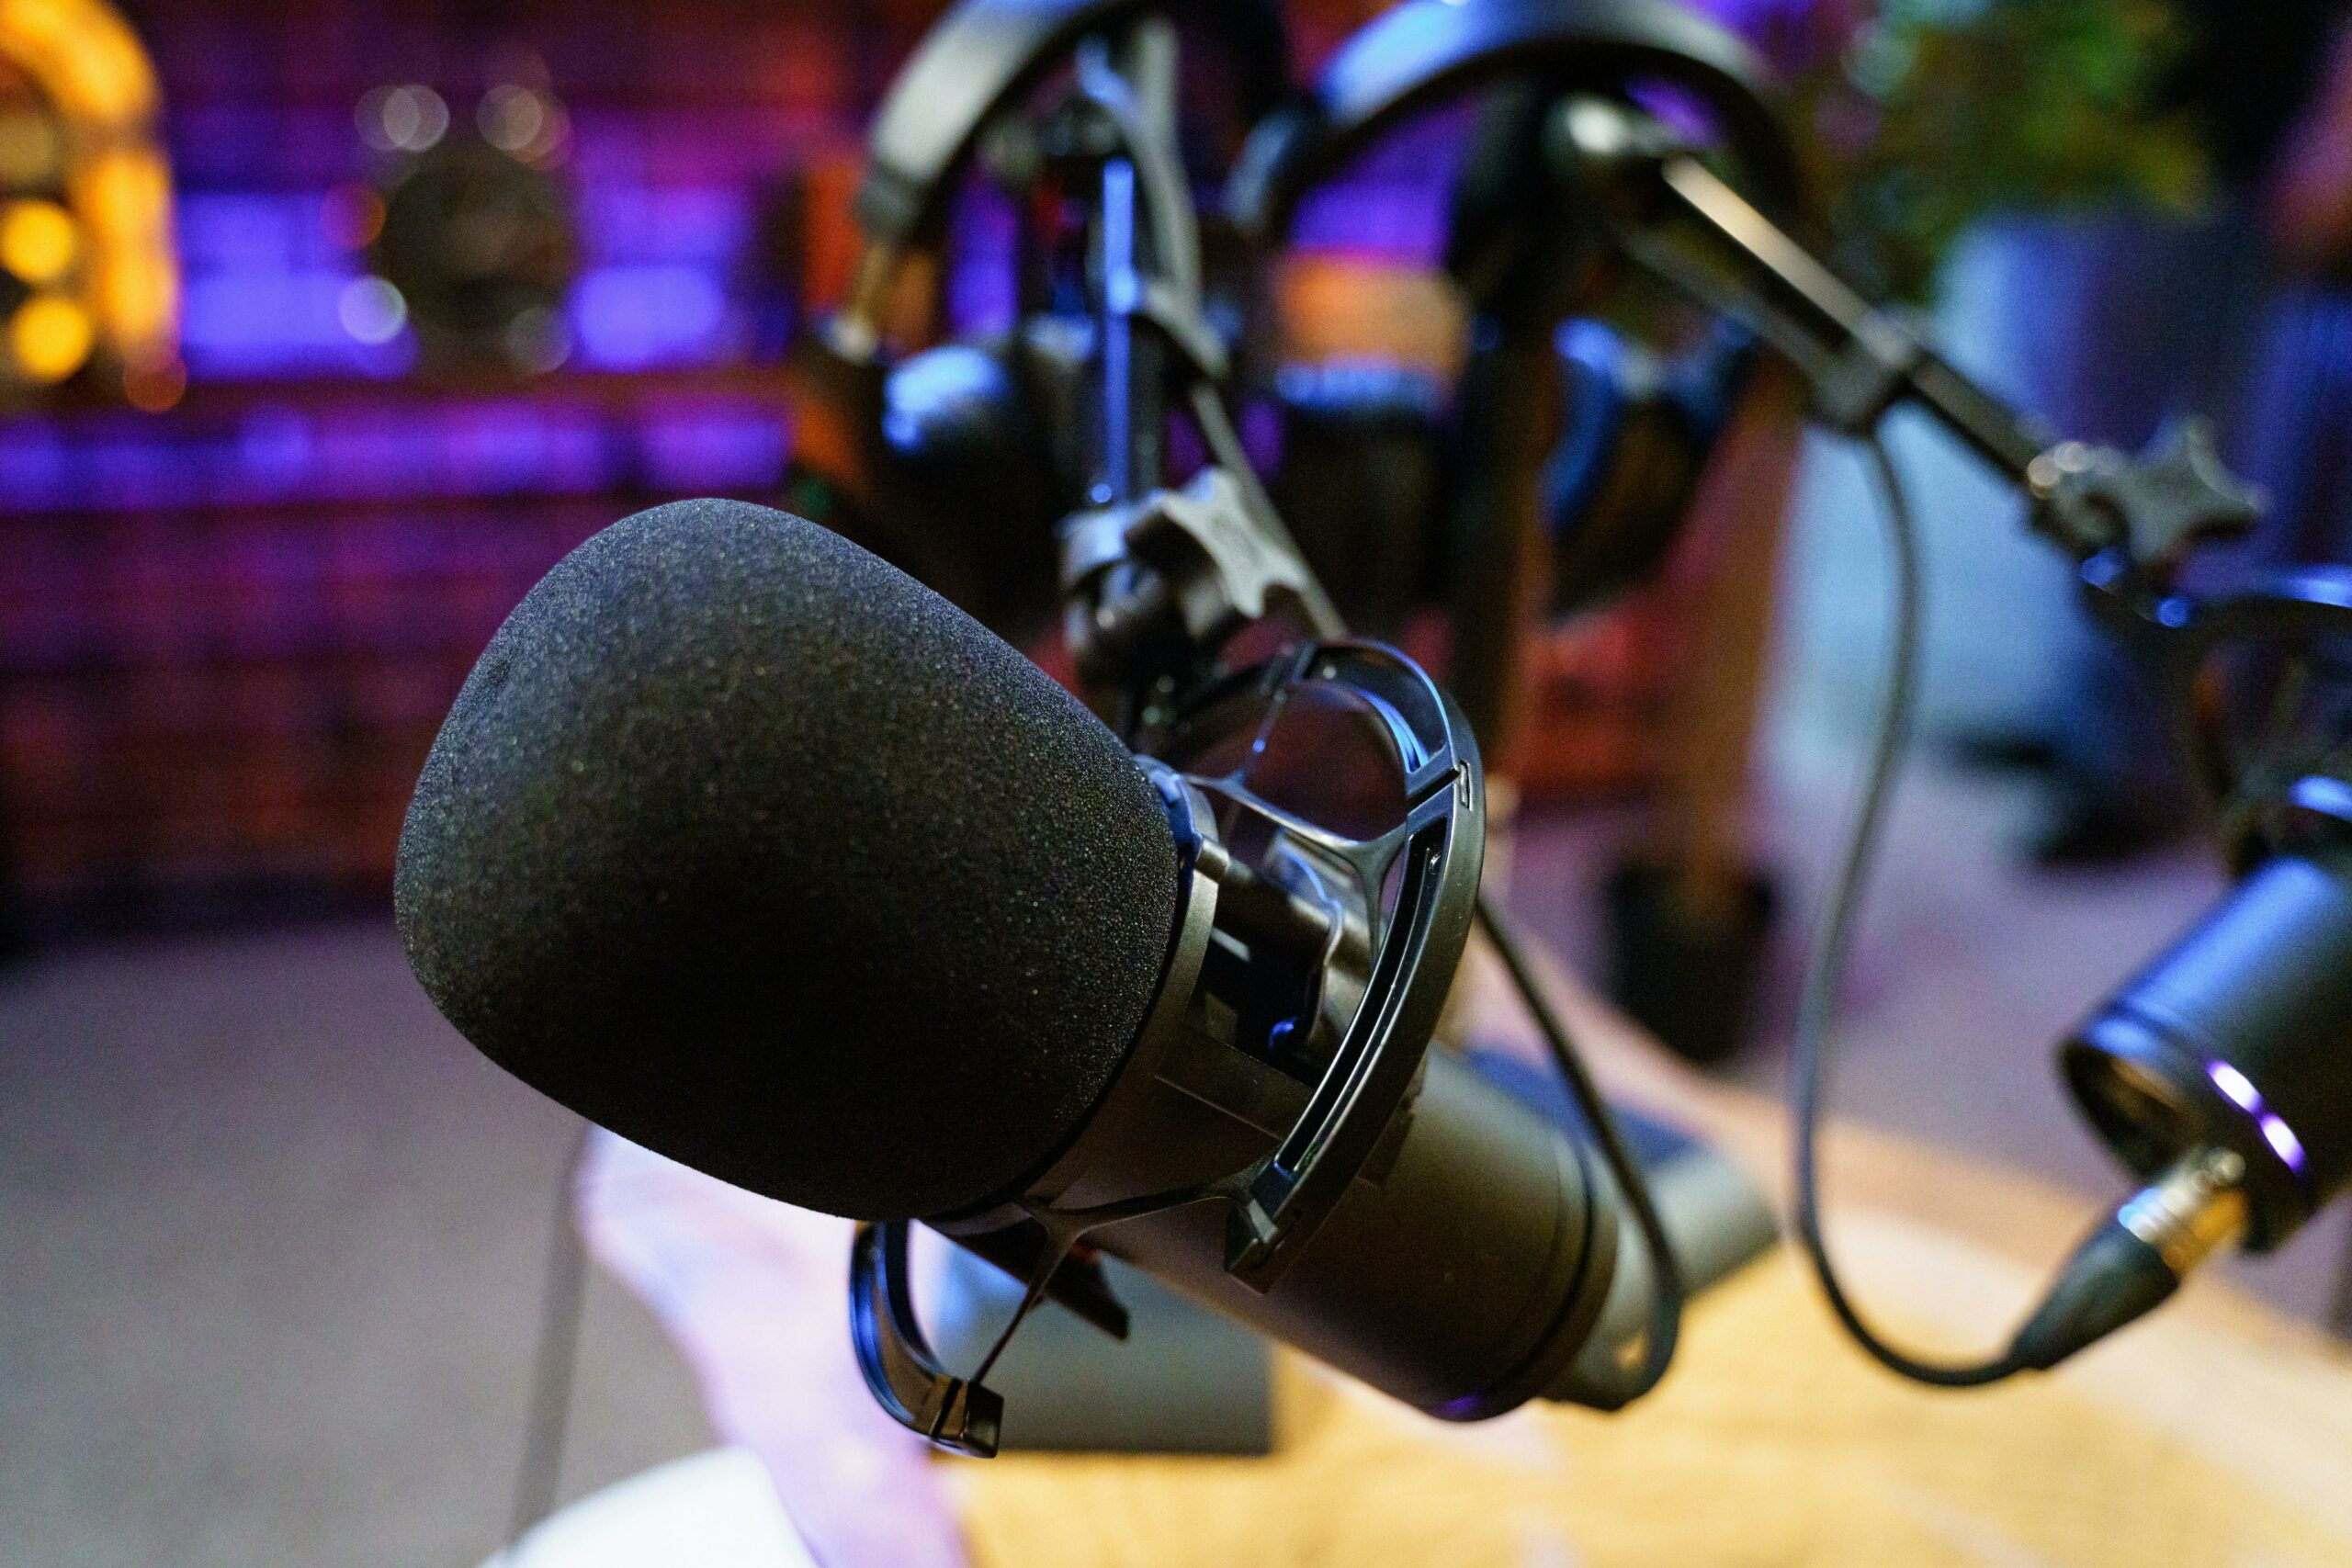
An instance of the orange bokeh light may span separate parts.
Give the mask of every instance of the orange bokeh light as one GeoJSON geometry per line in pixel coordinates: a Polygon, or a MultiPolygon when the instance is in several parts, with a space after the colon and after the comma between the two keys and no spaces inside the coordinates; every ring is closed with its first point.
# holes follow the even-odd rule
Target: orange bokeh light
{"type": "Polygon", "coordinates": [[[126,398],[135,409],[151,413],[163,413],[176,406],[185,395],[187,383],[186,366],[177,356],[153,361],[134,363],[125,368],[123,381],[126,398]]]}
{"type": "Polygon", "coordinates": [[[364,250],[380,235],[386,215],[386,205],[381,196],[369,186],[354,182],[335,186],[328,192],[322,208],[322,226],[331,242],[347,251],[364,250]]]}

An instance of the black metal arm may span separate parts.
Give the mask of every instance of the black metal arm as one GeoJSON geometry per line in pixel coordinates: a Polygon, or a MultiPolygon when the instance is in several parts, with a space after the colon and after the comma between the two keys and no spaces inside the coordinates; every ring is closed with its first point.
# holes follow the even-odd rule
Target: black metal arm
{"type": "Polygon", "coordinates": [[[2208,434],[2193,423],[2173,426],[2140,457],[2074,441],[2059,441],[1944,360],[1908,321],[1854,290],[1725,182],[1664,125],[1618,103],[1571,97],[1556,108],[1549,137],[1554,164],[1604,208],[1629,255],[1710,307],[1745,322],[1786,356],[1812,382],[1817,416],[1842,434],[1866,435],[1899,403],[1920,407],[2028,495],[2034,530],[2082,560],[2117,551],[2133,577],[2159,588],[2196,544],[2243,535],[2260,515],[2261,497],[2223,468],[2208,434]]]}

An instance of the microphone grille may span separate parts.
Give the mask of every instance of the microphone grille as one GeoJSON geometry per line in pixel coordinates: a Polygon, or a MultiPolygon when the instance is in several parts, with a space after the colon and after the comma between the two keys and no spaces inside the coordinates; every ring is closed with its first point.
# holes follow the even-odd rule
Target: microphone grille
{"type": "Polygon", "coordinates": [[[1162,802],[1114,735],[1019,653],[913,580],[814,524],[743,503],[697,501],[652,509],[605,530],[561,561],[502,626],[458,698],[423,772],[401,839],[395,898],[401,930],[418,978],[462,1033],[516,1075],[611,1129],[734,1183],[797,1204],[866,1218],[933,1215],[1006,1197],[1069,1142],[1118,1068],[1157,988],[1175,916],[1178,859],[1162,802]]]}

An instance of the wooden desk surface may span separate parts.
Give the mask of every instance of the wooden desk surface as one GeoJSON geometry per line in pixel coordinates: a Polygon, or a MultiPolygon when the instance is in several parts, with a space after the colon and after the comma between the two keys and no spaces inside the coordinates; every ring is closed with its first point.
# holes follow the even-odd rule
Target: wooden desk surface
{"type": "MultiPolygon", "coordinates": [[[[1262,1461],[1012,1455],[988,1462],[933,1459],[865,1404],[846,1348],[842,1224],[750,1198],[615,1144],[598,1162],[583,1198],[597,1253],[641,1289],[700,1369],[720,1429],[766,1458],[788,1508],[831,1568],[872,1563],[1360,1568],[1432,1564],[1588,1565],[1943,1564],[2270,1568],[2352,1563],[2352,1356],[2222,1285],[2199,1280],[2159,1314],[2053,1374],[1981,1393],[1939,1393],[1892,1379],[1841,1337],[1792,1253],[1776,1254],[1693,1305],[1676,1365],[1660,1391],[1614,1417],[1543,1405],[1470,1427],[1440,1424],[1289,1357],[1279,1375],[1278,1452],[1262,1461]]],[[[1833,1244],[1874,1315],[1916,1342],[1960,1351],[2000,1337],[2097,1211],[2093,1202],[1900,1140],[1841,1128],[1831,1145],[1833,1244]]],[[[1554,990],[1613,1092],[1668,1111],[1725,1146],[1778,1192],[1786,1148],[1781,1109],[1685,1071],[1556,969],[1554,990]]],[[[1491,965],[1476,967],[1464,999],[1482,1040],[1532,1050],[1491,965]]]]}

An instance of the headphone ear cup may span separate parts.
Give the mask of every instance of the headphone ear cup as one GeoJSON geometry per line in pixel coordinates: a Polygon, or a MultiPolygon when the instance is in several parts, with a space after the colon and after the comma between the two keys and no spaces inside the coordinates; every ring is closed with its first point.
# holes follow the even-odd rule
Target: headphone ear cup
{"type": "Polygon", "coordinates": [[[910,536],[930,574],[910,570],[1001,634],[1022,634],[1046,623],[1054,614],[1057,525],[1072,507],[1023,357],[1016,342],[988,344],[949,344],[912,355],[891,370],[882,387],[876,425],[884,472],[883,497],[895,532],[910,536]]]}
{"type": "Polygon", "coordinates": [[[1443,390],[1434,376],[1408,367],[1374,362],[1286,366],[1276,373],[1274,389],[1281,427],[1281,457],[1270,488],[1302,551],[1351,626],[1374,635],[1394,635],[1415,610],[1433,602],[1439,590],[1443,477],[1442,424],[1443,390]]]}
{"type": "Polygon", "coordinates": [[[1032,629],[1051,617],[1055,564],[1053,529],[1061,513],[1049,498],[1053,467],[1018,375],[997,353],[963,344],[933,349],[895,365],[883,357],[843,353],[822,328],[797,342],[789,368],[795,398],[794,453],[785,479],[786,508],[853,541],[922,582],[1008,637],[1032,629]]]}
{"type": "Polygon", "coordinates": [[[1574,321],[1564,328],[1558,340],[1564,390],[1564,431],[1541,477],[1544,522],[1553,546],[1549,611],[1559,616],[1588,609],[1654,576],[1679,536],[1715,446],[1730,418],[1754,355],[1748,339],[1716,335],[1678,361],[1666,362],[1598,321],[1574,321]]]}

